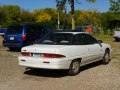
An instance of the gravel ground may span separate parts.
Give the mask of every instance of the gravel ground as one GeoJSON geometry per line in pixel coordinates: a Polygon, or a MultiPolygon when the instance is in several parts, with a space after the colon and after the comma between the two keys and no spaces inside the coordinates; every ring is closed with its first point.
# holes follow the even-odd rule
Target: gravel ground
{"type": "Polygon", "coordinates": [[[67,71],[63,71],[45,70],[25,70],[25,67],[22,67],[18,65],[18,61],[17,58],[20,53],[21,52],[12,52],[10,51],[6,48],[1,45],[0,48],[0,90],[119,90],[120,88],[120,57],[117,56],[117,54],[120,53],[120,51],[119,49],[115,49],[115,47],[114,46],[115,53],[113,50],[114,55],[116,55],[116,56],[112,56],[112,59],[110,63],[106,65],[103,65],[99,62],[82,67],[81,68],[81,72],[76,76],[68,76],[66,72],[67,71]]]}

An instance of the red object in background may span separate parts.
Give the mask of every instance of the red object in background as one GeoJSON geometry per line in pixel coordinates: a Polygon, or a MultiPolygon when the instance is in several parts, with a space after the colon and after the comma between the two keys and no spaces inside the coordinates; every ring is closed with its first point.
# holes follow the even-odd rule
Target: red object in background
{"type": "Polygon", "coordinates": [[[92,28],[90,27],[89,26],[85,32],[91,33],[92,32],[92,28]]]}

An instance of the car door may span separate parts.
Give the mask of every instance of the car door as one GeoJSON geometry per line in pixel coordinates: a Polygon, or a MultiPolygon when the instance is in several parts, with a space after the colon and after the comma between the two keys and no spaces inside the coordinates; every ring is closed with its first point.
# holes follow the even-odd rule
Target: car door
{"type": "Polygon", "coordinates": [[[71,46],[75,49],[71,49],[73,50],[69,52],[74,53],[75,56],[78,56],[78,58],[82,58],[81,63],[81,65],[85,65],[87,62],[88,64],[89,58],[88,46],[84,44],[82,37],[82,34],[76,34],[74,37],[73,41],[73,45],[71,46]]]}
{"type": "Polygon", "coordinates": [[[88,49],[88,51],[89,55],[88,53],[89,58],[89,62],[92,62],[102,59],[103,55],[102,45],[99,44],[97,40],[90,35],[88,34],[83,34],[82,38],[83,38],[85,45],[87,45],[88,49]]]}

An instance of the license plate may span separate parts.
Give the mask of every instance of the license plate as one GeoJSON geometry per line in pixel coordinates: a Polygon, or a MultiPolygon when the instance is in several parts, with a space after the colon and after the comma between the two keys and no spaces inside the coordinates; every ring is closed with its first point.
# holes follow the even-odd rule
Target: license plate
{"type": "Polygon", "coordinates": [[[10,37],[10,40],[14,40],[14,37],[10,37]]]}
{"type": "Polygon", "coordinates": [[[40,57],[40,54],[36,53],[33,53],[33,57],[38,58],[40,57]]]}

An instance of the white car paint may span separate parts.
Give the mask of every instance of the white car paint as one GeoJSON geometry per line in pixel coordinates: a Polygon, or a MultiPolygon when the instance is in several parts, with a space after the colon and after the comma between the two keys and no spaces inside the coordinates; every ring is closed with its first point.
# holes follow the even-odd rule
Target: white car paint
{"type": "MultiPolygon", "coordinates": [[[[29,57],[23,56],[19,56],[19,64],[23,66],[38,68],[54,69],[69,69],[69,66],[71,62],[73,59],[82,58],[81,66],[82,65],[83,65],[93,62],[90,60],[94,60],[95,59],[90,57],[94,57],[94,55],[90,55],[91,52],[88,50],[90,49],[83,46],[85,45],[81,46],[76,46],[72,45],[74,46],[70,45],[72,46],[63,45],[59,46],[51,45],[32,45],[34,46],[29,46],[22,48],[22,52],[26,52],[41,53],[46,53],[61,54],[67,56],[64,58],[59,58],[61,59],[53,58],[55,59],[47,58],[48,59],[44,58],[40,57],[40,58],[29,57]],[[51,62],[48,64],[42,62],[44,62],[51,62]],[[24,62],[20,60],[22,60],[27,60],[24,62]],[[89,51],[89,54],[86,53],[88,53],[89,51]]],[[[98,58],[98,60],[102,59],[103,56],[105,51],[104,49],[108,47],[106,47],[107,45],[103,43],[102,46],[104,46],[101,51],[100,53],[98,52],[100,55],[102,57],[98,58]]],[[[97,52],[95,52],[97,54],[98,56],[97,52]]]]}
{"type": "MultiPolygon", "coordinates": [[[[60,54],[65,56],[67,57],[57,58],[46,58],[39,56],[41,57],[36,57],[22,56],[22,55],[18,57],[19,61],[19,65],[20,65],[28,67],[35,68],[52,69],[69,69],[71,62],[75,59],[81,58],[81,61],[80,66],[81,66],[97,61],[102,60],[103,57],[106,49],[109,48],[110,52],[111,50],[111,46],[105,43],[101,43],[101,46],[98,42],[97,44],[89,45],[44,45],[40,44],[42,45],[37,45],[27,46],[22,48],[21,52],[26,52],[37,53],[41,54],[41,53],[58,54],[60,54]]],[[[78,33],[73,33],[76,34],[78,33]]]]}

